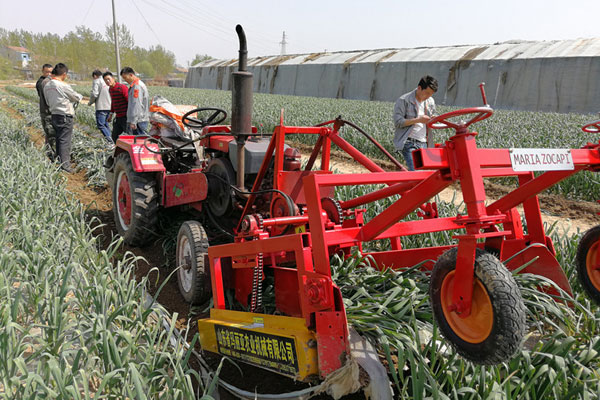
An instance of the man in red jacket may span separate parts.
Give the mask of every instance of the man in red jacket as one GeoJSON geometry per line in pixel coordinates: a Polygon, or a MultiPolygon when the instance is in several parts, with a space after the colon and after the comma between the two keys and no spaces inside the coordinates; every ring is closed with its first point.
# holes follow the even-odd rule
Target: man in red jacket
{"type": "MultiPolygon", "coordinates": [[[[116,81],[112,73],[107,71],[102,76],[105,82],[109,87],[109,91],[111,98],[111,113],[114,113],[115,119],[113,123],[112,135],[112,139],[115,143],[120,135],[125,132],[128,132],[127,121],[128,97],[128,87],[116,81]]],[[[113,115],[113,114],[111,114],[108,119],[109,123],[113,115]]]]}

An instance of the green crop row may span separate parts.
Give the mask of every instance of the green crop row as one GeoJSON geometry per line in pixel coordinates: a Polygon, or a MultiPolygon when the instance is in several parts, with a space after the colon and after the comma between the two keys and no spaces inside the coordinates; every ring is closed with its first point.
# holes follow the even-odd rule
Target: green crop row
{"type": "MultiPolygon", "coordinates": [[[[528,274],[515,275],[527,308],[528,337],[526,342],[519,354],[508,362],[495,366],[477,366],[460,358],[441,336],[433,319],[429,298],[430,273],[412,269],[397,271],[377,271],[369,258],[352,257],[345,260],[334,258],[332,264],[332,277],[341,290],[349,323],[376,346],[386,359],[397,398],[408,399],[577,399],[595,398],[600,387],[600,339],[596,336],[600,325],[600,309],[586,297],[576,277],[574,261],[580,234],[561,234],[548,227],[546,228],[556,247],[558,261],[563,267],[573,289],[574,298],[562,303],[540,289],[552,284],[543,278],[528,274]]],[[[447,231],[403,238],[403,248],[439,246],[456,242],[447,231]]],[[[440,216],[451,216],[463,211],[464,205],[458,206],[451,203],[438,202],[440,216]]],[[[368,220],[390,205],[393,198],[373,203],[366,211],[365,219],[368,220]]],[[[354,198],[365,193],[367,189],[363,187],[346,187],[336,194],[342,199],[354,198]]],[[[378,242],[368,250],[389,250],[389,242],[378,242]]]]}
{"type": "Polygon", "coordinates": [[[131,254],[116,257],[120,241],[113,241],[106,250],[99,250],[99,244],[86,220],[86,210],[66,191],[63,177],[30,142],[25,121],[12,119],[5,112],[0,112],[0,190],[0,315],[0,399],[26,399],[155,398],[184,399],[195,398],[201,389],[199,372],[189,368],[187,361],[192,353],[185,340],[175,328],[177,314],[167,319],[168,330],[164,328],[162,307],[150,299],[145,290],[146,278],[136,283],[134,271],[138,258],[131,254]]]}
{"type": "MultiPolygon", "coordinates": [[[[85,169],[89,187],[102,188],[106,186],[106,180],[103,165],[106,158],[110,153],[106,142],[96,127],[92,107],[82,106],[76,112],[77,124],[75,125],[72,140],[72,161],[76,163],[78,169],[85,169]]],[[[43,132],[38,108],[36,104],[31,104],[33,100],[38,101],[36,92],[32,90],[18,87],[6,87],[8,92],[19,96],[30,101],[26,101],[12,96],[7,98],[7,102],[9,106],[20,113],[24,118],[28,125],[32,126],[43,132]]]]}
{"type": "MultiPolygon", "coordinates": [[[[375,345],[387,359],[397,398],[410,399],[438,398],[445,399],[578,399],[595,398],[600,390],[600,340],[596,337],[600,324],[600,311],[584,296],[575,276],[574,260],[579,234],[560,236],[550,228],[550,234],[556,247],[558,260],[564,268],[576,295],[567,305],[540,291],[538,287],[550,284],[532,275],[516,275],[528,310],[528,321],[530,332],[527,344],[516,357],[509,362],[493,367],[476,366],[461,359],[439,334],[432,317],[428,297],[429,274],[415,270],[379,272],[369,266],[369,260],[355,257],[344,260],[334,258],[332,268],[333,278],[342,291],[349,323],[375,345]]],[[[200,106],[219,106],[229,110],[230,98],[226,92],[152,88],[153,94],[162,93],[175,103],[196,104],[200,106]],[[203,100],[176,97],[178,93],[205,94],[203,100]]],[[[448,232],[439,232],[402,239],[404,248],[435,246],[454,243],[448,232]]],[[[292,108],[300,102],[316,100],[281,96],[256,95],[254,113],[258,110],[275,109],[283,103],[292,108]]],[[[344,199],[356,197],[367,192],[368,187],[340,187],[336,193],[339,198],[344,199]]],[[[369,206],[366,217],[367,221],[388,206],[395,199],[386,199],[369,206]]],[[[438,202],[439,211],[442,216],[456,215],[459,211],[455,205],[438,202]]],[[[335,114],[314,121],[302,120],[287,123],[307,125],[333,118],[335,114]]],[[[374,243],[372,250],[384,250],[390,243],[374,243]]],[[[258,127],[268,133],[274,127],[265,123],[258,127]]],[[[264,120],[278,121],[280,111],[264,120]]]]}
{"type": "MultiPolygon", "coordinates": [[[[388,150],[393,151],[393,125],[391,119],[394,103],[275,95],[254,93],[253,123],[261,133],[271,133],[279,122],[281,110],[284,109],[284,123],[288,125],[309,126],[334,119],[339,116],[356,124],[381,143],[388,150]]],[[[589,114],[567,114],[498,110],[493,116],[472,126],[478,133],[478,146],[484,148],[579,148],[589,142],[598,143],[600,135],[584,133],[580,129],[585,123],[598,118],[589,114]]],[[[175,104],[188,104],[200,107],[219,107],[229,112],[231,108],[231,94],[227,91],[157,87],[150,87],[151,96],[162,95],[175,104]]],[[[566,179],[548,189],[548,192],[560,195],[566,198],[591,201],[600,200],[600,180],[594,172],[584,171],[566,179]]],[[[382,154],[362,135],[348,127],[343,127],[341,135],[353,145],[370,157],[384,158],[382,154]]],[[[77,121],[95,130],[95,122],[93,108],[81,105],[77,112],[77,121]]],[[[29,88],[7,87],[11,92],[37,102],[37,94],[29,88]]],[[[441,130],[435,133],[436,142],[442,143],[450,137],[453,131],[441,130]]],[[[75,90],[89,96],[90,87],[76,85],[75,90]]],[[[294,139],[310,144],[314,142],[314,138],[302,135],[294,139]]],[[[515,179],[505,178],[498,182],[510,186],[515,186],[515,179]]],[[[450,107],[438,106],[438,113],[451,111],[450,107]]],[[[230,123],[229,117],[224,123],[230,123]]]]}
{"type": "MultiPolygon", "coordinates": [[[[394,103],[385,102],[333,99],[276,95],[256,93],[254,97],[253,114],[253,123],[261,133],[271,133],[280,120],[280,112],[284,108],[284,123],[288,125],[309,126],[334,119],[339,116],[356,124],[382,144],[386,149],[393,151],[393,138],[394,130],[391,117],[394,103]]],[[[498,110],[493,116],[472,126],[478,133],[478,146],[484,148],[579,148],[589,142],[598,143],[600,135],[584,133],[580,128],[587,122],[598,118],[594,115],[550,113],[498,110]]],[[[227,91],[157,87],[150,87],[151,95],[162,95],[175,104],[188,104],[200,107],[220,107],[229,112],[231,108],[231,94],[227,91]]],[[[600,181],[595,173],[584,171],[573,176],[552,187],[548,191],[568,198],[595,201],[600,199],[600,181]]],[[[345,126],[342,130],[343,137],[369,157],[385,158],[363,135],[345,126]]],[[[442,144],[453,132],[448,130],[435,131],[435,141],[442,144]]],[[[438,106],[438,113],[452,111],[450,107],[438,106]]],[[[516,185],[512,179],[504,179],[499,182],[507,185],[516,185]]],[[[295,139],[312,143],[313,138],[303,136],[295,139]]],[[[75,87],[83,94],[89,93],[89,87],[75,87]]]]}

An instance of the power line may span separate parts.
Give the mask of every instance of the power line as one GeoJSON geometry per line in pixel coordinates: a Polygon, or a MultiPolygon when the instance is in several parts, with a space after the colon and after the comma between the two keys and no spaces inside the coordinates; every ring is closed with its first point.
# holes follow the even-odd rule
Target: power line
{"type": "MultiPolygon", "coordinates": [[[[230,31],[220,27],[217,28],[213,27],[208,27],[200,25],[190,15],[190,10],[183,10],[178,7],[167,7],[155,4],[147,0],[141,0],[145,3],[151,6],[185,24],[191,27],[231,44],[235,45],[237,41],[230,31]],[[177,10],[182,10],[184,14],[179,13],[177,10]]],[[[205,16],[197,19],[203,20],[207,20],[205,16]]]]}
{"type": "MultiPolygon", "coordinates": [[[[203,22],[215,29],[223,30],[223,22],[234,26],[238,23],[217,13],[211,10],[209,6],[205,5],[201,8],[186,0],[179,0],[184,6],[202,14],[203,22]],[[211,21],[213,20],[218,21],[216,27],[211,21]],[[211,18],[207,18],[208,15],[211,18]]],[[[251,36],[255,36],[252,39],[252,45],[258,47],[262,48],[270,52],[274,53],[277,45],[277,41],[272,39],[272,36],[265,34],[250,27],[245,27],[246,32],[251,36]]],[[[230,30],[226,29],[225,33],[230,35],[230,30]]]]}
{"type": "Polygon", "coordinates": [[[143,14],[140,9],[135,2],[135,0],[131,0],[131,1],[140,14],[143,19],[150,30],[154,35],[161,46],[164,47],[161,42],[159,37],[148,22],[144,15],[143,14]]]}
{"type": "Polygon", "coordinates": [[[84,25],[84,23],[93,5],[95,0],[92,0],[90,5],[87,10],[81,23],[81,25],[84,25]]]}
{"type": "Polygon", "coordinates": [[[154,4],[147,0],[141,0],[145,3],[172,17],[185,24],[191,27],[225,41],[231,42],[231,39],[220,36],[219,35],[196,24],[195,21],[189,19],[189,17],[185,16],[177,15],[179,14],[173,12],[170,8],[166,8],[160,5],[154,4]]]}
{"type": "MultiPolygon", "coordinates": [[[[238,24],[228,17],[222,15],[217,12],[213,11],[209,5],[206,1],[200,0],[178,0],[184,2],[191,1],[195,3],[198,2],[202,3],[202,7],[201,9],[194,5],[189,6],[204,13],[209,14],[219,20],[229,22],[233,25],[238,24]]],[[[262,38],[254,38],[256,39],[268,43],[269,47],[269,51],[273,52],[275,54],[274,50],[280,43],[272,39],[273,35],[264,33],[261,31],[256,29],[252,26],[245,27],[248,34],[254,36],[262,36],[262,38]]],[[[307,52],[312,52],[315,51],[307,47],[301,45],[295,44],[294,47],[307,52]]],[[[287,39],[290,36],[286,35],[287,39]]]]}

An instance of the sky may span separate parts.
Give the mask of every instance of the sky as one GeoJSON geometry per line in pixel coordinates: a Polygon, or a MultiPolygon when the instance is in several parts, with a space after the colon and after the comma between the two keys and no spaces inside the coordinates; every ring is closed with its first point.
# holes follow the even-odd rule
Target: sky
{"type": "MultiPolygon", "coordinates": [[[[415,1],[389,0],[322,0],[282,1],[268,0],[163,0],[115,0],[117,23],[125,23],[134,36],[135,44],[146,48],[160,44],[175,54],[178,64],[186,67],[196,54],[206,54],[219,59],[237,59],[238,42],[234,26],[240,23],[246,31],[249,57],[280,54],[283,31],[286,36],[286,54],[293,54],[314,52],[445,46],[465,44],[488,44],[510,40],[555,40],[600,37],[600,25],[596,22],[600,13],[600,0],[494,0],[415,1]]],[[[33,32],[49,32],[64,35],[82,24],[104,34],[106,25],[112,23],[112,0],[61,0],[53,6],[54,2],[38,0],[0,0],[0,27],[10,30],[21,29],[33,32]]]]}

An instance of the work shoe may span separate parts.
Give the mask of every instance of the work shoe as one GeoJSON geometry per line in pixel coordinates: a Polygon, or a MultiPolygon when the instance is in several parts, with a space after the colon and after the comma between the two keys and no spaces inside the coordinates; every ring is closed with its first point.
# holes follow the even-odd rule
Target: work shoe
{"type": "Polygon", "coordinates": [[[75,170],[72,168],[61,167],[61,170],[64,172],[71,174],[75,173],[75,170]]]}

